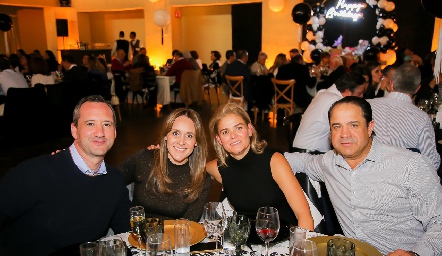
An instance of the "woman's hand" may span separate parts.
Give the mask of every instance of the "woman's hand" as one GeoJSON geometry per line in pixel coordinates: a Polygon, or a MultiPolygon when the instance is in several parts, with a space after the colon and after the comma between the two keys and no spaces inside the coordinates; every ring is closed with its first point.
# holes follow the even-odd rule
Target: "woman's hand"
{"type": "Polygon", "coordinates": [[[391,80],[385,76],[381,78],[381,80],[380,89],[386,91],[391,92],[392,90],[391,84],[391,80]]]}
{"type": "Polygon", "coordinates": [[[158,144],[156,145],[151,145],[146,148],[149,150],[160,149],[160,145],[158,144]]]}

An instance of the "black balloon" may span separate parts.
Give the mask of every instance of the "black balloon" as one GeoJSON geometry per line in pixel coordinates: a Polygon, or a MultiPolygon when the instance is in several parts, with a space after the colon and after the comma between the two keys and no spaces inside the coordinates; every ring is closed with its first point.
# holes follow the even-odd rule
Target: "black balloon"
{"type": "Polygon", "coordinates": [[[324,29],[325,28],[321,25],[319,25],[317,29],[317,31],[323,31],[324,29]]]}
{"type": "Polygon", "coordinates": [[[320,49],[316,49],[312,51],[310,55],[311,58],[315,63],[317,66],[321,61],[321,60],[320,56],[322,52],[320,49]]]}
{"type": "Polygon", "coordinates": [[[319,14],[320,10],[320,5],[318,2],[313,8],[312,6],[312,10],[314,14],[314,15],[319,14]]]}
{"type": "Polygon", "coordinates": [[[298,24],[302,25],[306,23],[310,20],[311,14],[311,8],[309,4],[303,3],[298,3],[300,4],[295,5],[293,9],[292,10],[292,17],[294,22],[298,24]]]}
{"type": "Polygon", "coordinates": [[[2,13],[0,15],[0,30],[5,32],[9,31],[12,27],[13,24],[11,19],[9,15],[2,13]]]}
{"type": "Polygon", "coordinates": [[[442,18],[442,8],[440,8],[440,0],[421,0],[421,3],[425,10],[430,13],[434,15],[439,18],[442,18]]]}
{"type": "Polygon", "coordinates": [[[390,35],[394,33],[394,30],[390,28],[383,30],[385,31],[385,35],[390,35]]]}
{"type": "Polygon", "coordinates": [[[312,40],[310,41],[309,42],[309,43],[315,46],[316,46],[317,43],[316,40],[312,40]]]}
{"type": "Polygon", "coordinates": [[[313,31],[313,29],[312,24],[307,24],[306,29],[309,31],[313,31]]]}
{"type": "Polygon", "coordinates": [[[390,12],[388,15],[389,18],[395,20],[396,18],[396,12],[390,12]]]}
{"type": "Polygon", "coordinates": [[[321,5],[319,11],[320,14],[325,14],[325,6],[323,5],[321,5]]]}
{"type": "MultiPolygon", "coordinates": [[[[378,47],[371,46],[364,51],[363,56],[363,60],[366,61],[371,61],[376,60],[376,62],[379,58],[380,50],[378,47]]],[[[380,43],[376,44],[379,45],[380,45],[380,43]]]]}

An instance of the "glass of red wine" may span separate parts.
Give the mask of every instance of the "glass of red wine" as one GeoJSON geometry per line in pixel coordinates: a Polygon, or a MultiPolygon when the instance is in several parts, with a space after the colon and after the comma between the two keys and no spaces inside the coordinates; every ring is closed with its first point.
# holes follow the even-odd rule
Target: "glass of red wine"
{"type": "Polygon", "coordinates": [[[266,206],[264,207],[260,207],[257,213],[256,220],[255,228],[258,235],[265,243],[266,249],[266,256],[270,255],[269,254],[269,242],[274,240],[277,236],[279,232],[280,226],[279,216],[277,208],[271,207],[266,206]]]}

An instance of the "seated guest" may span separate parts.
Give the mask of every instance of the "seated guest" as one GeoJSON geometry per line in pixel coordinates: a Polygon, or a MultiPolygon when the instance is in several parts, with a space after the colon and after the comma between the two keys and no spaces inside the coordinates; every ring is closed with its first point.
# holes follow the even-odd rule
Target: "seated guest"
{"type": "Polygon", "coordinates": [[[87,72],[80,67],[77,66],[74,61],[74,57],[71,55],[67,54],[67,55],[62,56],[62,67],[64,68],[63,81],[63,82],[70,83],[76,85],[80,85],[86,83],[88,78],[87,76],[87,72]]]}
{"type": "Polygon", "coordinates": [[[45,155],[25,161],[9,171],[0,183],[0,246],[6,247],[12,255],[48,255],[64,247],[91,241],[95,241],[105,236],[110,227],[116,233],[126,232],[130,230],[130,203],[127,189],[124,183],[124,179],[121,173],[104,162],[104,156],[112,146],[116,137],[116,120],[114,111],[111,105],[100,96],[95,95],[82,99],[75,108],[71,130],[74,141],[69,148],[54,155],[45,155]]]}
{"type": "Polygon", "coordinates": [[[92,76],[96,79],[102,80],[106,80],[108,79],[107,74],[107,68],[104,66],[102,64],[98,59],[98,58],[91,56],[93,57],[89,57],[88,62],[88,67],[87,72],[90,79],[92,76]]]}
{"type": "Polygon", "coordinates": [[[29,63],[31,59],[31,56],[27,54],[26,55],[22,55],[20,58],[20,64],[19,69],[21,74],[23,74],[26,78],[26,75],[31,75],[30,71],[29,70],[29,63]]]}
{"type": "Polygon", "coordinates": [[[10,70],[10,65],[8,60],[4,58],[0,58],[0,95],[7,95],[7,92],[10,87],[21,88],[27,88],[29,87],[24,77],[24,76],[19,73],[14,72],[11,68],[10,70]]]}
{"type": "Polygon", "coordinates": [[[220,72],[220,74],[223,78],[224,81],[225,70],[226,71],[228,65],[232,63],[236,60],[236,53],[232,50],[227,50],[225,56],[226,56],[226,60],[221,67],[220,72]]]}
{"type": "MultiPolygon", "coordinates": [[[[334,84],[336,80],[346,73],[346,70],[343,64],[343,62],[340,56],[335,55],[330,58],[328,75],[324,77],[322,81],[318,83],[317,88],[318,91],[322,89],[327,89],[334,84]]],[[[319,80],[321,74],[319,72],[315,72],[315,73],[319,80]]]]}
{"type": "Polygon", "coordinates": [[[147,55],[147,51],[145,47],[141,47],[139,51],[133,58],[133,60],[132,58],[133,63],[137,63],[138,61],[139,56],[138,58],[138,56],[142,55],[147,56],[146,53],[147,55]]]}
{"type": "Polygon", "coordinates": [[[180,88],[181,77],[184,70],[192,70],[192,66],[189,61],[185,59],[183,53],[177,50],[174,53],[173,58],[174,62],[170,68],[167,71],[165,75],[168,76],[175,76],[175,83],[170,86],[171,90],[175,88],[180,88]]]}
{"type": "Polygon", "coordinates": [[[260,52],[258,56],[258,60],[252,64],[251,69],[251,73],[254,75],[267,75],[268,73],[268,69],[265,65],[266,60],[267,58],[267,54],[264,52],[260,52]]]}
{"type": "Polygon", "coordinates": [[[275,78],[278,72],[279,67],[283,65],[287,64],[287,58],[285,54],[281,53],[276,56],[274,63],[272,67],[270,67],[269,72],[272,73],[275,78]]]}
{"type": "Polygon", "coordinates": [[[442,188],[434,168],[422,155],[409,150],[384,144],[379,141],[373,131],[375,126],[370,105],[366,100],[349,95],[333,104],[328,113],[330,125],[330,135],[334,150],[329,151],[322,155],[313,155],[306,153],[284,153],[294,172],[304,172],[312,179],[325,182],[327,190],[345,236],[357,239],[369,243],[375,247],[384,255],[440,255],[442,251],[442,188]]]}
{"type": "Polygon", "coordinates": [[[195,60],[198,64],[199,65],[199,69],[200,69],[204,68],[202,66],[202,62],[200,58],[199,57],[199,53],[198,55],[197,51],[193,50],[191,51],[190,52],[190,53],[193,59],[195,59],[195,60]]]}
{"type": "Polygon", "coordinates": [[[13,71],[14,70],[16,72],[20,73],[20,57],[16,54],[10,54],[8,58],[10,64],[13,71]]]}
{"type": "Polygon", "coordinates": [[[124,50],[123,49],[119,49],[118,48],[116,57],[112,59],[111,64],[113,73],[114,72],[124,72],[132,68],[132,61],[126,60],[125,61],[126,55],[126,54],[124,50]]]}
{"type": "Polygon", "coordinates": [[[319,91],[315,98],[312,101],[303,114],[300,124],[293,142],[293,146],[297,152],[321,152],[323,153],[331,149],[331,146],[329,134],[330,128],[327,114],[333,103],[345,97],[350,96],[363,97],[363,94],[367,88],[368,82],[363,76],[355,73],[347,73],[341,77],[328,89],[319,91]]]}
{"type": "Polygon", "coordinates": [[[352,52],[348,52],[350,53],[346,53],[343,57],[347,60],[346,61],[344,66],[347,72],[351,72],[351,68],[355,65],[357,65],[357,56],[353,55],[353,53],[352,52]]]}
{"type": "Polygon", "coordinates": [[[294,94],[293,98],[295,103],[297,106],[305,109],[311,103],[312,97],[307,91],[307,86],[312,89],[316,84],[316,77],[311,77],[308,67],[295,61],[292,61],[288,63],[279,67],[276,79],[281,80],[289,80],[294,79],[295,81],[294,90],[294,94]]]}
{"type": "Polygon", "coordinates": [[[247,103],[251,98],[251,84],[250,86],[251,71],[249,67],[247,66],[248,56],[248,52],[245,50],[239,50],[236,54],[237,57],[236,60],[228,65],[227,66],[226,70],[224,75],[233,76],[242,76],[244,77],[243,84],[244,98],[247,103]]]}
{"type": "Polygon", "coordinates": [[[46,61],[49,68],[49,71],[52,72],[57,71],[58,69],[59,64],[54,54],[51,50],[46,50],[45,53],[44,58],[46,61]]]}
{"type": "Polygon", "coordinates": [[[207,153],[207,144],[202,122],[198,114],[194,110],[181,108],[175,110],[166,118],[161,129],[162,133],[159,140],[159,150],[149,150],[145,149],[128,158],[120,168],[126,179],[126,184],[134,183],[133,205],[143,206],[148,217],[162,217],[170,219],[186,218],[193,221],[199,221],[208,195],[211,184],[210,176],[206,174],[205,168],[207,153]]]}
{"type": "Polygon", "coordinates": [[[381,86],[381,81],[384,84],[388,82],[387,80],[383,81],[384,76],[383,76],[381,68],[381,64],[377,61],[371,61],[366,63],[366,67],[367,67],[371,74],[371,81],[367,88],[367,90],[364,95],[364,99],[371,99],[377,97],[383,97],[384,95],[384,90],[380,89],[381,87],[386,88],[386,86],[381,86]]]}
{"type": "Polygon", "coordinates": [[[81,67],[87,72],[89,67],[89,62],[90,56],[88,54],[84,54],[82,58],[82,63],[81,67]]]}
{"type": "Polygon", "coordinates": [[[207,172],[221,184],[230,203],[237,213],[255,217],[259,206],[272,206],[278,209],[280,219],[293,224],[313,231],[313,221],[308,204],[301,188],[284,157],[276,151],[266,148],[267,144],[264,140],[259,140],[258,135],[250,120],[249,116],[239,104],[229,103],[218,108],[211,119],[209,125],[212,141],[218,158],[206,164],[207,172]]]}
{"type": "Polygon", "coordinates": [[[221,58],[221,54],[217,51],[211,51],[211,58],[212,62],[209,66],[208,69],[210,70],[206,70],[206,74],[209,76],[213,83],[214,84],[221,84],[221,76],[220,72],[221,64],[220,60],[221,58]]]}
{"type": "Polygon", "coordinates": [[[381,143],[394,145],[399,147],[417,149],[423,155],[427,156],[436,170],[440,167],[440,156],[436,148],[436,142],[434,128],[428,114],[421,110],[413,104],[412,99],[413,96],[420,86],[421,76],[419,69],[411,65],[406,63],[397,68],[392,78],[392,92],[384,97],[368,100],[373,110],[373,116],[376,122],[376,137],[381,143]]]}
{"type": "Polygon", "coordinates": [[[300,53],[298,49],[294,48],[289,51],[290,61],[293,61],[293,58],[296,56],[300,55],[300,53]]]}
{"type": "Polygon", "coordinates": [[[324,74],[325,71],[328,71],[329,67],[330,60],[331,56],[329,52],[322,52],[320,55],[320,63],[318,64],[317,65],[315,72],[316,73],[323,73],[321,74],[325,76],[328,74],[326,73],[324,74]]]}
{"type": "Polygon", "coordinates": [[[31,79],[31,87],[34,87],[36,83],[37,84],[44,84],[42,85],[51,84],[55,84],[55,80],[51,73],[50,74],[49,69],[45,60],[41,58],[36,58],[32,60],[31,61],[29,67],[30,71],[33,75],[31,79]]]}

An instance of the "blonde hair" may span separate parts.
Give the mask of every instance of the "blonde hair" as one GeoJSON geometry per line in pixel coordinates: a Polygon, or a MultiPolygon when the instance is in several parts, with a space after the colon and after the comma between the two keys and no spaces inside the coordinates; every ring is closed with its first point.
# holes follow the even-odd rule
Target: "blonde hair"
{"type": "Polygon", "coordinates": [[[149,183],[154,184],[158,192],[170,194],[171,193],[177,192],[185,195],[184,201],[188,203],[195,201],[203,189],[204,181],[206,176],[205,167],[207,155],[207,144],[204,130],[201,119],[198,113],[191,109],[180,108],[175,110],[167,117],[162,126],[159,144],[161,148],[154,153],[154,162],[153,169],[149,177],[149,183]],[[166,142],[165,138],[169,132],[170,132],[175,121],[179,116],[185,116],[192,120],[195,127],[196,143],[197,145],[188,158],[190,168],[191,182],[181,191],[172,191],[167,185],[173,183],[168,176],[167,166],[168,156],[167,142],[166,142]]]}
{"type": "Polygon", "coordinates": [[[281,53],[276,56],[273,66],[269,69],[269,72],[273,73],[274,72],[276,68],[278,68],[283,65],[287,64],[287,58],[285,54],[281,53]]]}
{"type": "Polygon", "coordinates": [[[227,166],[226,161],[227,157],[229,156],[227,151],[225,150],[223,146],[219,144],[216,138],[218,134],[218,130],[219,122],[225,117],[230,114],[235,114],[241,117],[248,127],[249,123],[252,128],[252,136],[250,137],[250,141],[251,149],[257,154],[261,154],[264,150],[268,143],[264,140],[259,140],[257,132],[251,123],[250,117],[247,113],[242,107],[237,104],[233,103],[228,103],[217,108],[211,119],[209,123],[209,128],[213,144],[218,158],[221,162],[222,165],[227,166]]]}

